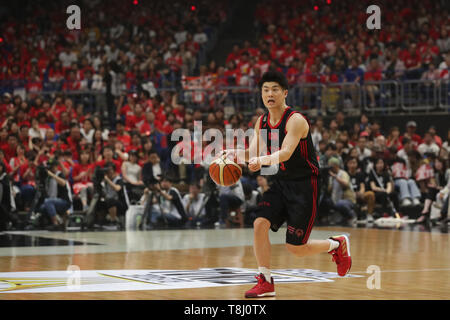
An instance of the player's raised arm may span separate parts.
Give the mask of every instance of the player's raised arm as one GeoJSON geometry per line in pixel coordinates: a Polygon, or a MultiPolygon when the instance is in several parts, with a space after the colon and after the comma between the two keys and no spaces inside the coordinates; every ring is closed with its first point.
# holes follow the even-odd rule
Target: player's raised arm
{"type": "Polygon", "coordinates": [[[270,155],[267,155],[255,158],[249,163],[253,164],[253,162],[258,162],[262,165],[272,165],[289,160],[294,151],[298,145],[301,139],[306,137],[308,133],[309,127],[308,123],[304,117],[298,113],[294,113],[289,119],[286,125],[286,129],[287,133],[284,139],[280,150],[270,155]]]}

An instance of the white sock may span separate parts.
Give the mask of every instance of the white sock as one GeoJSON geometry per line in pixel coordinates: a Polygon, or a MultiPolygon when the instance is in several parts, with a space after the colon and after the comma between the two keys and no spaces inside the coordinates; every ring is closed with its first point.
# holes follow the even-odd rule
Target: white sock
{"type": "Polygon", "coordinates": [[[260,273],[262,273],[266,279],[266,281],[271,282],[271,273],[270,269],[263,267],[259,267],[258,269],[260,273]]]}
{"type": "Polygon", "coordinates": [[[326,239],[330,242],[330,246],[328,252],[329,252],[339,247],[340,243],[338,241],[330,239],[326,239]]]}

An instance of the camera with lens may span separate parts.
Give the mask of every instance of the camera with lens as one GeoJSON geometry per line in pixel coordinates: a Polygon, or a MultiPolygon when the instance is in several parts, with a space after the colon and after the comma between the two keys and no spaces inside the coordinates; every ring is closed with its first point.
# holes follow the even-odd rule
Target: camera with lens
{"type": "Polygon", "coordinates": [[[48,171],[47,173],[48,168],[47,167],[43,165],[39,165],[36,169],[36,183],[38,187],[40,190],[44,190],[45,188],[45,184],[48,177],[48,171]]]}
{"type": "Polygon", "coordinates": [[[104,179],[107,172],[107,168],[102,168],[98,166],[97,166],[94,171],[93,178],[94,191],[95,193],[102,194],[103,189],[101,184],[104,179]]]}

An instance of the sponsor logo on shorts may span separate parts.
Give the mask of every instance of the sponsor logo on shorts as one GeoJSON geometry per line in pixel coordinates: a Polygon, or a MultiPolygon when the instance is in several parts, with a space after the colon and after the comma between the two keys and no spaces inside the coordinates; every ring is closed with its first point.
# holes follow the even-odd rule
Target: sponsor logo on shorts
{"type": "Polygon", "coordinates": [[[287,229],[289,234],[295,235],[299,238],[301,238],[302,237],[304,233],[303,229],[297,229],[291,226],[288,226],[287,229]]]}

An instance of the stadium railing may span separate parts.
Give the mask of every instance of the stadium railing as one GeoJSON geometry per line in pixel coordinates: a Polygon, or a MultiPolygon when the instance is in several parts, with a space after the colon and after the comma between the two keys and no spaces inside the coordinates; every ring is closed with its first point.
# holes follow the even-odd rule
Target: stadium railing
{"type": "MultiPolygon", "coordinates": [[[[320,115],[332,114],[339,110],[352,114],[363,112],[374,115],[398,113],[420,113],[445,112],[450,113],[450,80],[444,80],[383,80],[381,81],[367,81],[362,84],[342,82],[318,83],[297,83],[290,86],[287,103],[295,108],[320,115]],[[368,88],[374,93],[375,105],[370,98],[368,88]]],[[[156,88],[152,86],[151,95],[158,93],[168,92],[177,93],[180,100],[184,102],[187,108],[193,108],[212,109],[218,107],[232,107],[237,111],[251,115],[256,107],[264,107],[255,80],[247,86],[216,86],[213,81],[206,87],[172,87],[156,88]]],[[[51,99],[57,93],[61,93],[74,100],[74,106],[80,103],[84,105],[84,110],[94,111],[101,113],[106,110],[106,96],[104,91],[96,90],[50,90],[48,86],[42,86],[46,89],[42,91],[27,91],[26,81],[16,82],[19,86],[12,86],[10,81],[7,86],[1,86],[1,91],[20,95],[24,98],[33,98],[38,95],[51,99]]],[[[141,87],[145,89],[149,81],[145,80],[139,84],[127,88],[126,84],[119,86],[123,93],[129,92],[141,87]]]]}

